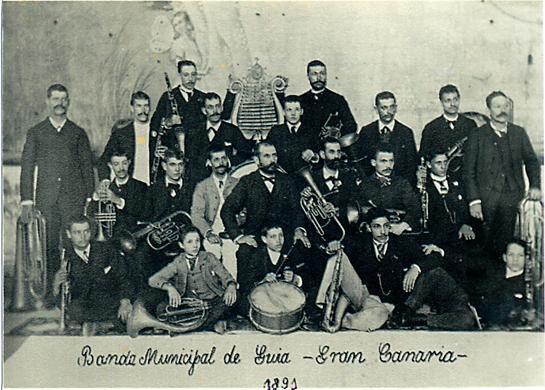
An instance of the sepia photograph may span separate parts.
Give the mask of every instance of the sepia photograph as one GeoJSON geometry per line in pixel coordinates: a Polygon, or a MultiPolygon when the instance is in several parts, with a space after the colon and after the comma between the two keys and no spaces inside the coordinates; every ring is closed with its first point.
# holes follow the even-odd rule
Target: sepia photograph
{"type": "Polygon", "coordinates": [[[3,179],[2,260],[3,300],[3,386],[9,388],[53,387],[58,388],[262,388],[267,390],[316,388],[545,386],[543,235],[543,3],[539,1],[468,0],[452,1],[3,1],[2,6],[2,161],[3,179]]]}

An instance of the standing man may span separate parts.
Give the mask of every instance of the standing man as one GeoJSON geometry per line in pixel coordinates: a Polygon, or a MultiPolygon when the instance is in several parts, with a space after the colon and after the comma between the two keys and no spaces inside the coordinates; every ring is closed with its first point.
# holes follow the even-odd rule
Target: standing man
{"type": "Polygon", "coordinates": [[[378,113],[379,119],[363,127],[360,133],[360,138],[355,147],[358,151],[359,157],[364,157],[363,162],[363,168],[368,176],[373,173],[373,168],[371,162],[378,144],[383,143],[390,144],[395,155],[396,163],[394,173],[398,176],[404,177],[414,188],[416,184],[417,152],[413,131],[403,124],[395,119],[397,108],[396,98],[392,92],[384,91],[377,94],[375,98],[375,109],[378,113]]]}
{"type": "MultiPolygon", "coordinates": [[[[28,131],[22,155],[20,185],[23,222],[30,220],[34,206],[43,213],[47,222],[47,278],[50,287],[59,265],[59,240],[62,227],[72,214],[82,213],[86,199],[91,197],[94,185],[94,178],[92,166],[92,154],[88,137],[85,131],[66,117],[69,104],[68,90],[62,84],[55,84],[48,87],[46,103],[49,113],[48,117],[28,131]],[[38,170],[37,185],[34,189],[34,174],[36,166],[38,170]]],[[[48,288],[45,303],[47,307],[53,305],[52,289],[48,288]]]]}
{"type": "MultiPolygon", "coordinates": [[[[357,129],[357,125],[347,102],[343,96],[332,91],[326,88],[327,82],[327,73],[326,66],[321,60],[311,60],[307,66],[307,75],[311,88],[310,90],[300,96],[302,107],[305,113],[303,123],[307,126],[311,128],[316,138],[325,126],[329,128],[324,130],[333,130],[332,127],[338,127],[341,125],[340,129],[342,134],[354,133],[357,129]]],[[[334,135],[333,132],[323,135],[334,135]]]]}
{"type": "Polygon", "coordinates": [[[489,250],[499,258],[505,246],[513,235],[518,205],[524,196],[525,186],[522,170],[523,165],[529,181],[529,190],[527,194],[531,200],[541,200],[540,179],[540,165],[526,132],[523,128],[508,122],[510,104],[506,95],[500,91],[494,91],[487,96],[486,103],[490,113],[490,123],[484,125],[470,135],[466,145],[466,150],[464,156],[464,178],[471,216],[483,221],[485,239],[489,250]]]}
{"type": "Polygon", "coordinates": [[[235,255],[236,247],[232,240],[221,235],[226,230],[220,215],[220,211],[226,199],[239,181],[229,175],[228,170],[230,165],[226,150],[223,146],[212,146],[208,153],[207,165],[211,167],[212,173],[209,177],[198,183],[193,194],[191,210],[191,216],[193,224],[197,227],[202,235],[205,239],[203,243],[205,250],[214,254],[218,259],[222,260],[223,264],[235,279],[237,274],[235,255]]]}
{"type": "MultiPolygon", "coordinates": [[[[110,170],[108,165],[113,151],[122,147],[126,149],[128,153],[128,158],[132,163],[129,168],[129,174],[135,179],[150,185],[152,180],[151,175],[151,169],[153,162],[157,139],[157,133],[158,127],[154,127],[150,125],[149,117],[150,109],[150,99],[148,95],[140,90],[131,95],[130,107],[133,118],[129,123],[125,122],[124,123],[118,122],[114,127],[98,164],[98,174],[101,181],[111,178],[110,170]]],[[[167,145],[173,142],[163,135],[161,142],[164,145],[157,148],[158,155],[162,155],[167,148],[167,145]]]]}
{"type": "MultiPolygon", "coordinates": [[[[472,120],[459,113],[460,101],[460,94],[458,88],[451,83],[442,87],[439,91],[439,99],[443,108],[443,114],[430,122],[423,129],[420,147],[420,155],[425,157],[433,150],[440,150],[452,151],[456,144],[463,144],[471,132],[476,129],[476,123],[472,120]]],[[[458,157],[453,159],[449,166],[449,173],[457,173],[461,177],[461,168],[463,159],[458,157]]]]}

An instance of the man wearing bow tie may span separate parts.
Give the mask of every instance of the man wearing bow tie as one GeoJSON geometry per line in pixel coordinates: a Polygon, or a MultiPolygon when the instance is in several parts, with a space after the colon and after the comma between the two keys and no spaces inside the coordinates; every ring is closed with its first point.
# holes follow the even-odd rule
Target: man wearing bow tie
{"type": "Polygon", "coordinates": [[[464,178],[471,216],[482,221],[485,235],[485,239],[491,254],[495,254],[499,258],[506,244],[513,235],[518,205],[525,195],[525,184],[522,170],[523,166],[529,182],[529,188],[526,194],[530,200],[541,200],[540,179],[540,165],[525,129],[509,122],[510,101],[502,91],[495,91],[487,96],[486,103],[490,113],[490,123],[484,125],[470,135],[466,145],[463,170],[464,178]]]}
{"type": "Polygon", "coordinates": [[[209,177],[198,183],[193,194],[193,198],[191,208],[191,216],[193,224],[198,228],[204,238],[204,248],[220,259],[229,272],[236,278],[237,273],[235,256],[236,246],[231,239],[224,237],[225,229],[220,213],[226,199],[239,181],[228,174],[230,164],[225,147],[221,144],[216,146],[211,146],[208,152],[207,164],[211,167],[212,173],[209,177]]]}
{"type": "MultiPolygon", "coordinates": [[[[439,99],[443,108],[443,114],[430,122],[423,128],[420,146],[420,155],[426,157],[433,149],[441,149],[447,151],[454,147],[458,143],[467,138],[476,128],[476,122],[459,113],[460,101],[460,94],[458,88],[451,83],[442,87],[439,91],[439,99]]],[[[461,178],[461,169],[463,158],[456,158],[449,164],[449,173],[457,172],[457,179],[461,178]]]]}
{"type": "Polygon", "coordinates": [[[357,129],[357,125],[347,102],[343,96],[332,91],[326,88],[327,82],[327,73],[326,66],[321,60],[313,60],[308,63],[307,68],[307,75],[311,88],[310,90],[300,96],[301,106],[305,113],[303,120],[303,124],[312,130],[316,139],[329,118],[329,125],[339,127],[342,123],[341,130],[342,134],[354,133],[357,129]]]}
{"type": "Polygon", "coordinates": [[[420,212],[419,202],[413,189],[407,180],[403,177],[393,174],[394,166],[397,165],[397,158],[391,145],[384,143],[380,143],[377,147],[373,157],[370,162],[375,172],[363,180],[358,189],[354,194],[350,203],[359,209],[360,213],[364,213],[371,207],[380,207],[388,209],[394,209],[406,216],[402,220],[392,225],[392,233],[398,235],[405,231],[415,231],[419,228],[420,212]]]}
{"type": "Polygon", "coordinates": [[[392,92],[384,91],[377,94],[375,98],[375,110],[378,112],[379,119],[363,127],[360,132],[360,138],[354,146],[354,150],[357,150],[358,157],[363,157],[362,166],[367,175],[373,174],[373,168],[371,162],[378,143],[385,143],[391,145],[393,151],[396,159],[395,175],[403,177],[414,187],[416,183],[416,172],[418,161],[414,133],[411,129],[395,119],[397,108],[396,98],[392,92]]]}
{"type": "Polygon", "coordinates": [[[89,218],[82,215],[72,217],[69,221],[66,228],[66,234],[70,242],[65,251],[65,261],[68,269],[61,269],[56,273],[53,283],[55,296],[59,294],[62,283],[68,280],[70,284],[70,293],[71,299],[67,307],[67,320],[76,322],[83,323],[83,336],[90,336],[96,332],[96,322],[113,321],[117,328],[124,328],[116,321],[126,322],[132,308],[131,301],[134,291],[129,278],[127,276],[127,267],[123,258],[106,242],[91,241],[92,233],[92,223],[89,218]]]}

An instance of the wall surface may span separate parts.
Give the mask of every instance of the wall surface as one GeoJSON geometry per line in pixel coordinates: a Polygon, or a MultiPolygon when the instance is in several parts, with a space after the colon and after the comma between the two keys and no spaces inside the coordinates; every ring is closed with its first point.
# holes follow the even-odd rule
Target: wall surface
{"type": "MultiPolygon", "coordinates": [[[[346,97],[360,127],[374,119],[373,98],[381,90],[392,90],[398,98],[398,119],[413,128],[418,144],[422,126],[441,112],[436,92],[442,85],[454,82],[462,92],[462,110],[486,113],[484,98],[490,91],[500,89],[514,99],[514,121],[526,128],[538,153],[543,154],[542,61],[542,2],[467,1],[463,2],[375,2],[110,2],[3,2],[3,79],[2,114],[4,162],[15,162],[19,159],[27,129],[45,117],[45,90],[51,83],[60,82],[67,86],[71,94],[70,117],[87,130],[95,155],[101,154],[115,120],[129,116],[129,97],[132,90],[143,89],[151,95],[153,107],[164,87],[163,71],[167,71],[175,81],[175,59],[186,58],[195,60],[201,73],[198,89],[225,93],[228,75],[244,76],[256,57],[271,77],[280,74],[289,77],[288,93],[301,93],[308,89],[304,66],[310,59],[319,58],[328,65],[328,86],[346,97]]],[[[17,215],[17,175],[4,177],[5,191],[4,217],[8,225],[13,223],[12,215],[17,215]]],[[[5,242],[13,242],[12,229],[6,229],[5,242]]]]}

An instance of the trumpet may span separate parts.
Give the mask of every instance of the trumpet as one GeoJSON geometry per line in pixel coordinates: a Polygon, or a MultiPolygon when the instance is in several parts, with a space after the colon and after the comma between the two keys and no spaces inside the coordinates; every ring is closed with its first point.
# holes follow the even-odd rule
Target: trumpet
{"type": "MultiPolygon", "coordinates": [[[[97,202],[97,208],[92,217],[97,222],[97,235],[96,240],[100,242],[106,241],[112,237],[114,232],[114,228],[116,221],[116,208],[114,204],[106,198],[105,194],[108,189],[110,184],[110,180],[104,180],[101,184],[98,192],[99,198],[97,202]]],[[[89,207],[93,199],[87,199],[87,201],[84,210],[84,215],[89,217],[89,207]]]]}
{"type": "Polygon", "coordinates": [[[334,113],[330,113],[326,121],[320,129],[319,138],[322,139],[328,136],[331,136],[338,139],[341,137],[341,131],[343,124],[339,117],[338,111],[334,113]]]}

